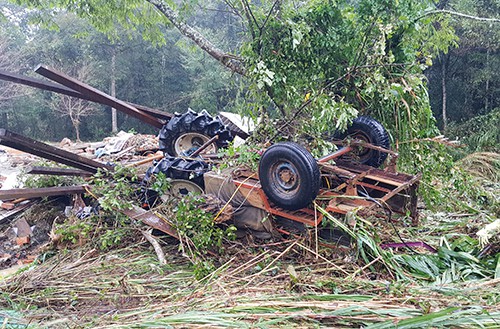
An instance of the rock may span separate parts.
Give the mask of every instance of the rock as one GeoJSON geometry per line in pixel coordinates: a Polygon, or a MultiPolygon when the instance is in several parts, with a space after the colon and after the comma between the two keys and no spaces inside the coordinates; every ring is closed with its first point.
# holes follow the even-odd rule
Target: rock
{"type": "Polygon", "coordinates": [[[17,220],[16,224],[17,232],[17,237],[21,238],[25,237],[29,237],[32,233],[31,227],[30,226],[24,218],[20,218],[22,219],[17,220]]]}
{"type": "Polygon", "coordinates": [[[63,148],[64,147],[70,147],[72,144],[71,140],[69,138],[65,137],[66,138],[63,138],[59,144],[59,147],[63,148]]]}

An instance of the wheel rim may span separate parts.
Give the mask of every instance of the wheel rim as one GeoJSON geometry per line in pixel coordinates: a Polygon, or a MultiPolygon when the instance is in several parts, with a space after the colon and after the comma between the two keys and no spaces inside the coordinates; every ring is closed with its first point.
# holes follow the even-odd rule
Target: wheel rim
{"type": "MultiPolygon", "coordinates": [[[[199,133],[192,132],[181,135],[175,140],[174,147],[175,151],[177,155],[181,155],[188,156],[194,152],[209,140],[211,138],[199,133]]],[[[215,144],[213,143],[200,153],[205,154],[216,153],[217,149],[215,144]]]]}
{"type": "MultiPolygon", "coordinates": [[[[354,152],[354,153],[362,161],[370,156],[371,151],[372,153],[372,149],[361,146],[356,146],[354,152]]],[[[362,142],[363,143],[367,143],[371,144],[372,142],[369,136],[364,132],[360,130],[356,130],[356,131],[349,135],[354,139],[362,142]]]]}
{"type": "Polygon", "coordinates": [[[190,181],[186,180],[172,180],[171,182],[171,186],[170,191],[173,196],[178,197],[183,197],[191,193],[192,194],[200,194],[204,193],[200,186],[190,181]]]}
{"type": "Polygon", "coordinates": [[[296,167],[291,163],[287,161],[277,161],[272,167],[270,171],[270,180],[273,186],[275,186],[280,193],[289,194],[294,193],[298,188],[300,184],[299,177],[296,167]]]}

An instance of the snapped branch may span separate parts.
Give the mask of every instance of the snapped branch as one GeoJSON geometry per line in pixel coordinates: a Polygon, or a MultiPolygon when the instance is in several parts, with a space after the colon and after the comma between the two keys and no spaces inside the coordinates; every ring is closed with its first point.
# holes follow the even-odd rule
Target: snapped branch
{"type": "Polygon", "coordinates": [[[181,34],[190,39],[211,56],[232,71],[241,75],[245,75],[245,69],[241,60],[234,55],[226,53],[214,45],[195,29],[181,21],[176,12],[163,1],[159,0],[145,0],[155,7],[159,11],[178,29],[181,34]]]}

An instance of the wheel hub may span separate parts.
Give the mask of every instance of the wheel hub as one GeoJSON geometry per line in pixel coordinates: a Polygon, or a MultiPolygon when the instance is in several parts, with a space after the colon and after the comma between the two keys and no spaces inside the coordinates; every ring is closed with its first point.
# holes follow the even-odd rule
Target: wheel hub
{"type": "Polygon", "coordinates": [[[204,193],[200,186],[190,181],[186,180],[176,179],[178,180],[172,180],[171,182],[171,186],[170,190],[173,196],[180,197],[182,197],[188,195],[189,193],[194,194],[200,194],[204,193]]]}
{"type": "MultiPolygon", "coordinates": [[[[356,132],[352,134],[353,139],[360,141],[363,143],[371,143],[370,139],[364,132],[360,131],[356,131],[356,132]]],[[[371,149],[364,147],[360,145],[355,147],[355,152],[354,152],[358,157],[362,158],[366,156],[370,151],[371,153],[371,149]]]]}
{"type": "MultiPolygon", "coordinates": [[[[177,138],[174,145],[175,150],[178,155],[188,156],[194,152],[209,140],[209,137],[206,136],[199,133],[191,132],[182,135],[177,138]]],[[[215,144],[211,144],[204,150],[203,150],[202,154],[207,154],[216,153],[217,149],[215,144]]]]}
{"type": "Polygon", "coordinates": [[[298,177],[295,169],[293,165],[287,162],[282,162],[277,165],[275,171],[274,169],[275,174],[274,176],[276,184],[282,189],[286,191],[290,191],[296,189],[298,185],[298,177]]]}

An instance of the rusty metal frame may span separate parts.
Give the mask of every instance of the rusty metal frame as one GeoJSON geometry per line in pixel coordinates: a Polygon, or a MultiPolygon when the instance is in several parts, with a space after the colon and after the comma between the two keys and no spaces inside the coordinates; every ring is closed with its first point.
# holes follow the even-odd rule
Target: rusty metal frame
{"type": "MultiPolygon", "coordinates": [[[[321,188],[316,201],[324,206],[327,212],[345,214],[356,209],[370,210],[377,206],[382,205],[395,212],[404,213],[409,210],[414,226],[418,223],[416,191],[421,175],[411,175],[395,172],[395,160],[398,153],[365,143],[361,145],[388,153],[393,159],[390,170],[383,170],[357,163],[340,160],[339,157],[353,150],[348,146],[322,158],[317,161],[323,178],[340,183],[330,188],[321,188]],[[370,189],[383,193],[379,198],[362,197],[358,196],[358,188],[370,189]],[[390,206],[389,201],[397,195],[401,195],[404,198],[409,198],[409,200],[404,199],[403,205],[394,204],[390,206]],[[335,165],[326,163],[333,159],[337,160],[335,165]],[[400,193],[404,191],[408,191],[404,196],[400,193]],[[404,208],[409,204],[409,209],[404,208]]],[[[254,194],[253,198],[258,197],[261,202],[256,206],[265,210],[271,214],[283,217],[314,227],[320,224],[323,218],[322,213],[315,213],[314,209],[307,208],[291,211],[280,208],[270,202],[261,187],[257,178],[254,182],[248,182],[248,178],[256,175],[246,171],[238,171],[232,179],[236,186],[254,194]]]]}

